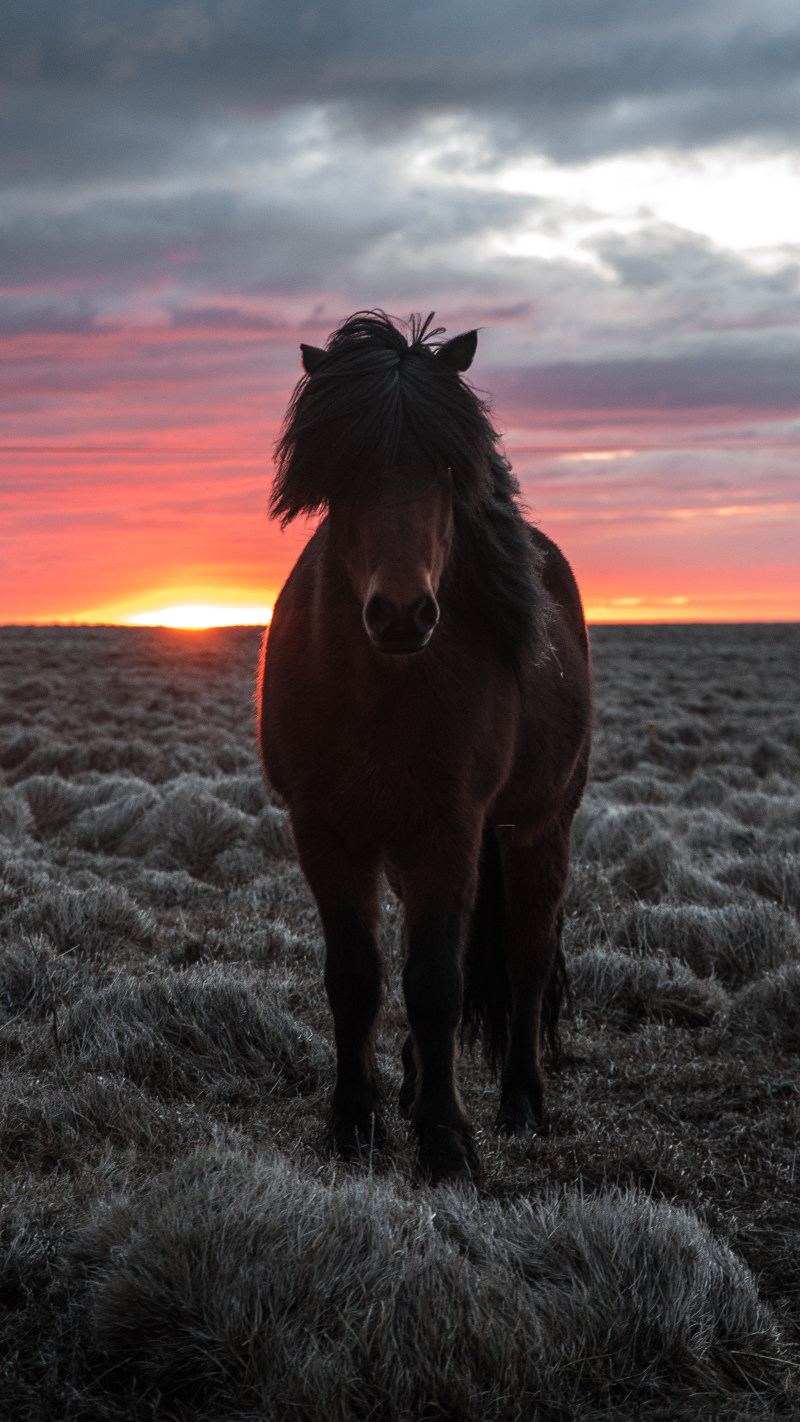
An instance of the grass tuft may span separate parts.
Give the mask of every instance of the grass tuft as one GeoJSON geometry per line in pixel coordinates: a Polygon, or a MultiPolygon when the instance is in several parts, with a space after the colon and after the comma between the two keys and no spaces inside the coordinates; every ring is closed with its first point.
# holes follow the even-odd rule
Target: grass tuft
{"type": "Polygon", "coordinates": [[[568,963],[568,967],[575,1005],[624,1030],[631,1030],[644,1021],[669,1022],[692,1028],[707,1026],[727,1004],[727,997],[715,983],[699,980],[684,964],[662,959],[651,960],[636,958],[604,948],[593,948],[568,963]]]}
{"type": "Polygon", "coordinates": [[[26,840],[34,829],[34,818],[28,802],[13,789],[0,786],[0,836],[16,843],[26,840]]]}
{"type": "Polygon", "coordinates": [[[555,1415],[582,1415],[589,1398],[596,1403],[622,1389],[628,1402],[645,1403],[668,1383],[674,1398],[691,1396],[709,1406],[731,1404],[740,1390],[779,1390],[783,1371],[781,1338],[747,1268],[697,1220],[685,1212],[629,1192],[585,1198],[575,1193],[507,1206],[448,1191],[407,1193],[388,1182],[352,1179],[331,1187],[303,1178],[281,1160],[265,1163],[237,1155],[198,1153],[165,1176],[146,1196],[131,1196],[100,1210],[80,1235],[76,1260],[90,1279],[89,1310],[93,1341],[117,1382],[157,1390],[166,1399],[201,1402],[223,1416],[244,1406],[260,1416],[338,1421],[376,1415],[389,1422],[443,1416],[474,1422],[534,1416],[543,1401],[555,1415]]]}
{"type": "Polygon", "coordinates": [[[206,877],[217,856],[250,833],[251,821],[249,817],[212,793],[206,781],[195,775],[187,775],[165,788],[159,802],[134,828],[128,838],[129,852],[148,855],[148,864],[161,869],[183,869],[198,878],[206,877]]]}
{"type": "Polygon", "coordinates": [[[300,1025],[286,1009],[257,990],[254,979],[244,980],[240,971],[217,966],[200,966],[154,979],[137,979],[125,974],[73,1006],[65,1020],[61,1036],[66,1051],[98,1070],[118,1073],[167,1097],[218,1084],[225,1090],[241,1078],[285,1084],[296,1090],[309,1091],[330,1073],[331,1049],[316,1033],[300,1025]]]}
{"type": "Polygon", "coordinates": [[[54,774],[32,776],[19,782],[18,789],[26,798],[35,823],[36,832],[43,839],[57,834],[73,820],[85,803],[85,794],[81,788],[54,774]]]}
{"type": "Polygon", "coordinates": [[[126,947],[134,946],[146,947],[152,945],[155,929],[153,918],[137,905],[124,888],[100,881],[87,890],[58,885],[42,890],[36,897],[24,903],[11,918],[9,928],[17,933],[44,934],[60,952],[73,952],[79,958],[115,957],[126,947]]]}
{"type": "Polygon", "coordinates": [[[55,953],[49,939],[34,937],[25,941],[3,944],[0,950],[0,1008],[12,1016],[23,1015],[40,1016],[57,1008],[81,995],[91,983],[85,969],[71,958],[55,953]]]}
{"type": "Polygon", "coordinates": [[[616,940],[633,952],[644,954],[665,954],[679,959],[701,977],[716,976],[726,987],[736,989],[756,977],[786,963],[800,961],[800,930],[789,915],[771,903],[754,902],[713,908],[681,904],[635,905],[630,908],[620,924],[616,940]]]}
{"type": "Polygon", "coordinates": [[[781,1051],[800,1052],[800,964],[793,964],[767,974],[745,988],[733,999],[722,1027],[726,1035],[744,1043],[769,1043],[781,1051]]]}

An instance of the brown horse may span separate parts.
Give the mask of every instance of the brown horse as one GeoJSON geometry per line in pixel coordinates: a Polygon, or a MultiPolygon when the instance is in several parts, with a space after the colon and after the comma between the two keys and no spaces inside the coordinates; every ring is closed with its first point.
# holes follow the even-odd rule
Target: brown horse
{"type": "Polygon", "coordinates": [[[421,1169],[433,1181],[468,1176],[477,1161],[454,1073],[459,1025],[482,1033],[492,1063],[501,1068],[500,1130],[545,1126],[539,1040],[547,1033],[554,1049],[564,975],[559,939],[572,826],[588,772],[591,709],[589,651],[579,594],[568,564],[555,545],[525,522],[517,506],[518,489],[483,404],[459,376],[471,363],[478,339],[473,331],[436,345],[440,332],[413,318],[409,338],[380,311],[354,314],[330,339],[326,350],[302,345],[303,369],[279,444],[271,511],[285,523],[299,514],[326,511],[277,600],[263,660],[259,733],[267,775],[288,806],[300,862],[319,906],[326,944],[325,981],[334,1020],[337,1061],[329,1144],[344,1156],[385,1137],[373,1049],[382,989],[382,962],[376,941],[382,868],[403,900],[406,950],[403,983],[410,1033],[403,1050],[405,1074],[400,1100],[416,1131],[421,1169]]]}

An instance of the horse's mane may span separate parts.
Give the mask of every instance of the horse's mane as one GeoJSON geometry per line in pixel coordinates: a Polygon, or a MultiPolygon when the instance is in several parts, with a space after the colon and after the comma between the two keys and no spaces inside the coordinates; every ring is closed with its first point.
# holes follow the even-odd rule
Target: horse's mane
{"type": "Polygon", "coordinates": [[[465,614],[480,623],[518,669],[524,651],[541,650],[547,644],[544,595],[539,575],[541,561],[518,506],[519,485],[499,447],[499,434],[492,425],[487,404],[437,356],[436,338],[444,334],[443,328],[431,329],[433,313],[424,321],[412,316],[407,335],[382,311],[355,312],[329,339],[324,356],[296,386],[275,451],[276,473],[270,503],[271,513],[285,525],[299,514],[313,514],[341,501],[353,506],[398,485],[397,461],[402,442],[416,445],[452,485],[455,529],[454,548],[447,581],[454,601],[464,604],[465,614]]]}

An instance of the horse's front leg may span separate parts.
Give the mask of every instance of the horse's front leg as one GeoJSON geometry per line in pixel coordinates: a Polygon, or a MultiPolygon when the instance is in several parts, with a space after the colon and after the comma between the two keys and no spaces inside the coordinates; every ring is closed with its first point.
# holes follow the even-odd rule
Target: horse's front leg
{"type": "Polygon", "coordinates": [[[456,1081],[456,1045],[463,1004],[462,953],[476,888],[479,841],[478,837],[457,853],[452,843],[444,853],[440,847],[428,846],[424,855],[408,856],[400,865],[406,914],[406,959],[403,975],[403,987],[411,1034],[403,1052],[406,1071],[403,1093],[418,1141],[420,1169],[434,1182],[469,1178],[477,1166],[477,1157],[456,1081]]]}
{"type": "Polygon", "coordinates": [[[383,973],[376,937],[378,914],[378,857],[362,847],[347,844],[332,827],[300,822],[293,824],[299,860],[318,904],[326,946],[324,981],[334,1020],[337,1070],[327,1141],[330,1148],[346,1158],[373,1144],[382,1145],[385,1138],[375,1060],[375,1033],[382,995],[383,973]]]}

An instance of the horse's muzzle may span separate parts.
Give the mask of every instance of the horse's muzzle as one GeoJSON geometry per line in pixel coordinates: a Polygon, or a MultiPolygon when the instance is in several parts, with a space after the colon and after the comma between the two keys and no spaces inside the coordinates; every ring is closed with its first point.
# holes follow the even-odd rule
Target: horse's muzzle
{"type": "Polygon", "coordinates": [[[380,652],[391,655],[408,655],[420,651],[428,644],[439,619],[439,606],[432,592],[426,592],[405,609],[399,609],[388,598],[376,593],[369,597],[363,611],[363,621],[372,645],[380,652]]]}

